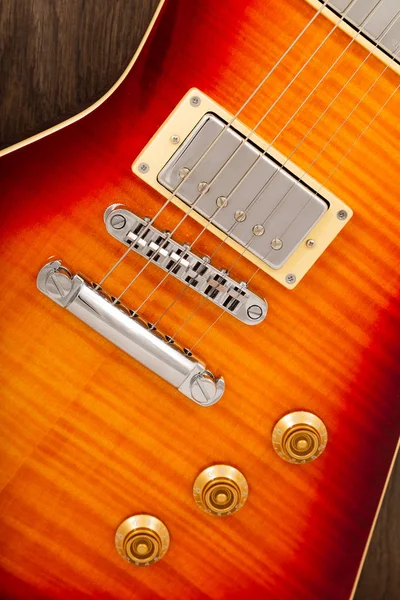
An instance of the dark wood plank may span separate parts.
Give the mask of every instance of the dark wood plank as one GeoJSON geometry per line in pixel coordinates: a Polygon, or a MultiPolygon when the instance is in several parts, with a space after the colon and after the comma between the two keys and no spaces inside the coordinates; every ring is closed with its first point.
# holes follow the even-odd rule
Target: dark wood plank
{"type": "Polygon", "coordinates": [[[366,560],[363,568],[361,577],[354,600],[395,600],[399,599],[400,580],[400,459],[400,455],[397,459],[376,527],[366,560]]]}
{"type": "Polygon", "coordinates": [[[137,47],[158,4],[158,0],[70,0],[66,1],[28,0],[1,0],[0,5],[0,147],[8,146],[66,119],[90,105],[108,90],[125,68],[137,47]]]}
{"type": "MultiPolygon", "coordinates": [[[[46,0],[3,0],[0,4],[0,79],[1,83],[0,106],[0,146],[7,146],[57,123],[87,107],[103,94],[115,81],[128,63],[136,48],[159,0],[87,0],[54,0],[50,3],[46,0]]],[[[397,600],[400,583],[400,460],[398,460],[394,471],[364,568],[355,600],[397,600]]]]}

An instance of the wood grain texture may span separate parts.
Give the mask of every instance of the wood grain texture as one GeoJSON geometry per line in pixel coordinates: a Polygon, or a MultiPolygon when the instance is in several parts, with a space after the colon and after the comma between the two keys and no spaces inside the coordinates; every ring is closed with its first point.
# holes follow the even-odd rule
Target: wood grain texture
{"type": "Polygon", "coordinates": [[[364,566],[355,597],[355,600],[393,600],[397,598],[400,587],[400,519],[399,515],[400,497],[400,460],[398,457],[378,520],[374,534],[364,566]]]}
{"type": "MultiPolygon", "coordinates": [[[[307,286],[290,296],[264,276],[256,280],[258,290],[268,290],[272,311],[266,328],[251,337],[237,325],[225,322],[200,349],[203,358],[234,379],[221,358],[227,346],[247,366],[234,393],[212,413],[200,413],[95,335],[37,295],[31,277],[49,254],[56,253],[97,279],[122,251],[102,232],[101,210],[118,199],[151,215],[160,199],[130,175],[128,164],[176,101],[192,85],[198,85],[233,110],[252,85],[312,12],[294,1],[295,16],[285,15],[277,2],[253,2],[237,16],[243,25],[226,31],[228,50],[216,44],[222,33],[212,29],[211,2],[195,10],[169,8],[157,37],[120,95],[79,126],[4,160],[3,180],[9,202],[29,212],[21,220],[7,214],[3,261],[25,272],[19,283],[6,272],[8,289],[3,305],[8,320],[2,324],[8,366],[12,355],[20,374],[5,379],[7,395],[4,424],[6,428],[4,487],[1,497],[6,550],[3,565],[10,577],[17,577],[20,588],[9,583],[16,597],[34,597],[23,582],[37,586],[42,597],[57,597],[55,589],[84,597],[101,589],[123,597],[165,597],[165,589],[176,589],[181,597],[211,597],[213,586],[236,583],[235,592],[243,597],[253,584],[253,597],[263,597],[265,589],[280,589],[279,598],[340,598],[350,583],[348,572],[337,582],[339,566],[353,562],[368,523],[383,478],[382,465],[389,455],[396,413],[390,399],[396,389],[395,337],[398,330],[397,292],[389,265],[398,251],[390,218],[380,201],[380,181],[371,182],[363,169],[366,158],[389,182],[385,207],[396,196],[395,137],[385,127],[394,121],[398,106],[395,102],[332,183],[335,191],[356,208],[361,220],[333,246],[309,275],[307,286]],[[300,405],[323,414],[333,435],[331,454],[320,459],[309,473],[294,471],[274,457],[265,442],[270,425],[284,411],[300,405]],[[234,522],[210,524],[194,513],[188,491],[195,472],[211,461],[229,460],[251,474],[252,500],[234,522]],[[167,520],[176,541],[156,573],[132,573],[113,553],[111,536],[117,521],[145,506],[167,520]],[[367,249],[359,235],[374,239],[371,212],[377,211],[388,242],[366,266],[356,247],[367,249]],[[188,19],[194,31],[193,45],[207,32],[214,53],[199,65],[191,43],[171,39],[171,30],[177,35],[188,19]],[[256,20],[263,12],[280,24],[271,30],[271,54],[258,64],[263,32],[256,20]],[[22,189],[14,184],[23,163],[36,205],[23,205],[22,189]],[[237,546],[247,534],[260,545],[255,558],[237,555],[237,546]],[[250,32],[255,36],[255,48],[235,51],[235,42],[250,32]],[[384,134],[386,164],[370,154],[384,134]],[[369,445],[382,442],[378,426],[385,424],[390,434],[374,456],[369,445]],[[170,83],[159,80],[160,54],[155,48],[169,48],[162,67],[170,83]],[[263,360],[251,355],[253,345],[269,347],[263,360]],[[331,556],[328,565],[314,549],[317,543],[331,556]],[[350,294],[364,309],[342,304],[350,294]],[[322,591],[322,579],[331,576],[333,589],[322,591]],[[136,405],[135,395],[147,398],[145,407],[136,405]],[[350,360],[349,372],[341,367],[343,359],[350,360]],[[339,511],[329,500],[329,495],[338,499],[339,511]],[[268,529],[259,537],[255,530],[262,525],[268,529]],[[322,572],[318,575],[309,563],[316,562],[322,572]],[[216,543],[224,560],[212,553],[216,543]],[[380,273],[379,290],[371,279],[380,273]],[[322,518],[321,511],[332,520],[330,527],[322,518]],[[27,340],[24,327],[28,321],[31,335],[27,340]],[[56,552],[60,563],[49,568],[56,552]],[[218,58],[225,70],[214,70],[218,58]],[[364,357],[352,363],[362,347],[364,357]],[[288,581],[287,573],[296,574],[296,581],[288,581]],[[340,548],[340,541],[346,540],[349,548],[340,548]],[[309,331],[316,338],[310,348],[309,331]],[[362,198],[374,202],[372,210],[362,198]],[[319,285],[327,281],[325,295],[319,285]],[[345,439],[348,451],[340,450],[345,439]],[[365,466],[355,457],[364,456],[365,466]],[[46,336],[51,318],[51,336],[46,336]]],[[[280,143],[288,154],[333,89],[334,77],[309,112],[280,143]]],[[[327,27],[322,23],[279,76],[289,78],[327,27]]],[[[316,167],[316,177],[323,177],[342,152],[348,138],[343,136],[316,167]]],[[[393,79],[389,77],[367,109],[345,134],[354,136],[382,99],[393,79]]],[[[146,308],[151,319],[179,289],[170,281],[164,295],[146,308]]],[[[278,93],[278,78],[246,119],[255,124],[259,111],[278,93]]],[[[326,132],[320,131],[297,160],[304,165],[314,157],[326,132]]],[[[269,140],[285,118],[293,95],[262,133],[269,140]]],[[[133,258],[109,285],[119,287],[141,262],[133,258]]],[[[166,327],[175,325],[196,301],[195,295],[167,319],[166,327]]],[[[359,89],[355,87],[326,127],[335,127],[359,89]]],[[[189,342],[214,315],[212,308],[186,334],[189,342]]],[[[138,293],[145,295],[158,279],[157,270],[150,270],[138,293]]],[[[374,593],[360,586],[365,598],[391,598],[391,585],[374,593]]],[[[365,87],[380,68],[373,60],[358,84],[365,87]]],[[[212,251],[213,240],[205,235],[200,250],[212,251]]],[[[162,222],[168,226],[180,214],[172,209],[162,222]]],[[[363,53],[356,51],[346,67],[350,72],[363,53]]],[[[343,36],[337,35],[330,51],[343,47],[343,36]]],[[[195,226],[187,224],[181,236],[191,238],[195,226]]],[[[327,61],[326,55],[313,74],[316,79],[327,61]]],[[[246,275],[250,267],[243,263],[239,273],[246,275]]],[[[220,261],[229,261],[233,254],[225,252],[220,261]]],[[[295,92],[304,95],[305,80],[295,92]]]]}
{"type": "Polygon", "coordinates": [[[74,0],[49,2],[40,0],[20,0],[16,2],[5,0],[0,3],[0,66],[1,82],[0,105],[0,147],[6,147],[62,121],[89,106],[112,86],[131,59],[144,33],[158,3],[156,0],[101,0],[74,0]]]}

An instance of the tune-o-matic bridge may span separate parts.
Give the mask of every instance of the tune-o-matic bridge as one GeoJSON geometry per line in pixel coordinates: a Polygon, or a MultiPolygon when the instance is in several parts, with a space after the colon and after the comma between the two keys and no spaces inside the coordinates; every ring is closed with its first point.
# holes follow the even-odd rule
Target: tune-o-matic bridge
{"type": "Polygon", "coordinates": [[[131,212],[118,205],[113,205],[105,211],[105,221],[107,229],[111,235],[163,269],[208,299],[246,324],[253,325],[261,322],[266,316],[268,307],[266,301],[260,298],[248,289],[243,281],[239,283],[232,279],[226,271],[218,269],[210,264],[208,257],[199,257],[189,250],[189,245],[180,244],[171,238],[168,232],[162,232],[149,224],[149,220],[140,218],[131,212]]]}
{"type": "Polygon", "coordinates": [[[49,263],[40,270],[37,280],[39,290],[62,307],[66,309],[135,359],[168,382],[193,401],[202,406],[209,406],[220,400],[225,388],[224,378],[216,379],[211,372],[188,351],[180,348],[170,338],[164,337],[153,327],[141,320],[135,312],[128,309],[103,291],[98,285],[90,283],[80,275],[73,275],[57,260],[49,263]]]}

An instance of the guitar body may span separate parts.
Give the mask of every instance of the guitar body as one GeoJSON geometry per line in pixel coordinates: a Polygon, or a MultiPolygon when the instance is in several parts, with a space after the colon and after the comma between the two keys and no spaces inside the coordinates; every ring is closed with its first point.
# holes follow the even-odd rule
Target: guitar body
{"type": "MultiPolygon", "coordinates": [[[[201,408],[36,290],[36,275],[50,257],[63,258],[72,269],[98,282],[126,249],[106,232],[102,215],[109,205],[120,202],[140,216],[154,216],[166,199],[131,172],[133,161],[190,88],[196,87],[234,114],[316,12],[303,0],[170,1],[165,3],[142,50],[126,78],[105,102],[85,117],[0,159],[2,207],[1,230],[2,293],[0,298],[2,405],[1,535],[2,539],[1,597],[51,599],[239,598],[293,600],[347,600],[350,596],[397,445],[400,414],[398,388],[400,337],[399,147],[400,95],[395,94],[326,185],[353,209],[355,215],[295,289],[290,291],[260,270],[251,282],[251,289],[270,303],[264,323],[250,328],[225,314],[196,345],[195,354],[227,381],[224,397],[212,407],[201,408]],[[248,478],[249,499],[238,513],[222,520],[203,514],[193,502],[192,486],[200,470],[217,463],[233,465],[248,478]],[[279,458],[270,439],[274,425],[285,413],[301,410],[313,412],[325,422],[329,438],[326,450],[316,461],[297,466],[279,458]],[[159,563],[142,569],[123,561],[114,548],[114,534],[121,520],[138,513],[154,514],[166,524],[172,537],[169,551],[159,563]]],[[[389,69],[309,171],[321,184],[400,82],[397,74],[389,69]]],[[[256,132],[267,141],[273,139],[349,40],[345,33],[337,29],[256,132]]],[[[385,66],[372,56],[291,160],[305,170],[385,66]]],[[[274,145],[287,157],[367,54],[356,42],[274,145]]],[[[321,15],[239,117],[252,128],[333,26],[321,15]]],[[[154,322],[183,289],[179,281],[170,276],[142,307],[146,320],[154,322]]],[[[212,324],[221,311],[209,302],[180,330],[179,341],[190,348],[212,324]]],[[[132,309],[140,305],[165,275],[156,265],[149,265],[123,299],[132,309]]],[[[174,332],[197,307],[200,299],[192,289],[162,318],[159,327],[164,333],[174,332]]],[[[119,294],[145,262],[131,252],[103,285],[110,294],[119,294]]],[[[156,220],[160,229],[171,229],[183,218],[180,209],[170,204],[156,220]]],[[[194,244],[198,254],[212,255],[220,241],[208,230],[194,244]]],[[[190,216],[181,224],[176,237],[190,243],[202,229],[190,216]]],[[[248,280],[257,268],[243,257],[233,269],[237,280],[248,280]]],[[[232,264],[238,254],[225,244],[214,258],[220,268],[232,264]]]]}

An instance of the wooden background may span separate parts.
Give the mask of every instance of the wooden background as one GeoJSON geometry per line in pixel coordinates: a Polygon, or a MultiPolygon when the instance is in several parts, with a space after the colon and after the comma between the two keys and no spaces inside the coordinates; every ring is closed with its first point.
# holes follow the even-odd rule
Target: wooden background
{"type": "MultiPolygon", "coordinates": [[[[113,84],[130,60],[159,0],[62,0],[0,0],[0,147],[5,147],[53,125],[89,106],[113,84]]],[[[400,587],[400,461],[398,459],[364,568],[355,600],[398,600],[400,587]]]]}

